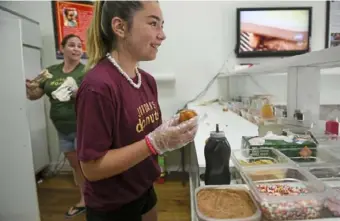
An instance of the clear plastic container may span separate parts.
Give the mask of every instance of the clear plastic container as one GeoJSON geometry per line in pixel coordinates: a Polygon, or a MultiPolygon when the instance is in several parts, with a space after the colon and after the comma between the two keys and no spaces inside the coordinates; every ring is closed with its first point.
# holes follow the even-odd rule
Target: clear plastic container
{"type": "Polygon", "coordinates": [[[265,168],[247,168],[241,173],[244,178],[260,207],[263,216],[269,221],[296,220],[317,219],[321,217],[323,206],[326,199],[330,194],[331,190],[324,185],[322,181],[319,180],[305,169],[301,168],[281,166],[283,167],[265,168]]]}
{"type": "MultiPolygon", "coordinates": [[[[340,187],[340,165],[330,164],[331,163],[327,164],[319,165],[308,167],[307,169],[309,172],[319,179],[323,181],[332,180],[339,180],[338,186],[339,185],[340,187]]],[[[330,187],[332,187],[331,185],[330,187]]]]}
{"type": "Polygon", "coordinates": [[[231,155],[231,159],[237,169],[242,170],[243,168],[254,167],[266,167],[276,165],[274,166],[281,165],[289,165],[296,166],[296,164],[286,156],[279,151],[273,148],[255,148],[253,149],[245,149],[233,150],[231,155]]]}
{"type": "Polygon", "coordinates": [[[340,217],[340,166],[338,165],[334,165],[331,164],[327,165],[322,165],[308,168],[309,172],[321,180],[328,187],[333,189],[333,192],[330,197],[326,199],[325,204],[325,206],[332,214],[334,216],[340,217]]]}
{"type": "Polygon", "coordinates": [[[303,152],[302,154],[303,148],[294,148],[280,149],[280,152],[287,156],[291,156],[289,158],[297,164],[302,167],[308,167],[323,164],[340,162],[340,154],[333,154],[330,148],[325,148],[320,146],[318,147],[306,147],[309,152],[306,156],[303,152]],[[299,151],[299,155],[292,155],[289,153],[295,152],[299,151]]]}
{"type": "Polygon", "coordinates": [[[340,146],[340,136],[332,134],[328,134],[315,132],[310,132],[310,137],[311,135],[313,139],[316,140],[319,145],[339,146],[340,146]]]}
{"type": "MultiPolygon", "coordinates": [[[[335,156],[335,157],[340,159],[340,140],[337,140],[339,141],[335,141],[338,143],[334,143],[322,144],[318,146],[326,149],[335,156]]],[[[340,163],[340,160],[339,161],[340,163]]]]}
{"type": "MultiPolygon", "coordinates": [[[[203,186],[196,188],[195,193],[195,208],[197,217],[199,221],[260,221],[261,219],[261,212],[253,197],[250,193],[248,188],[247,185],[237,184],[235,185],[211,185],[203,186]],[[233,190],[240,191],[244,192],[247,196],[249,196],[254,207],[254,214],[251,216],[244,218],[223,219],[211,218],[205,215],[204,216],[201,210],[199,209],[197,200],[198,198],[198,193],[203,190],[233,190]]],[[[214,202],[223,202],[223,200],[219,199],[213,199],[214,202]]],[[[225,208],[226,209],[231,208],[227,204],[225,208]]],[[[231,202],[233,201],[227,200],[224,202],[231,202]]],[[[235,199],[238,201],[239,203],[239,199],[235,199]]]]}

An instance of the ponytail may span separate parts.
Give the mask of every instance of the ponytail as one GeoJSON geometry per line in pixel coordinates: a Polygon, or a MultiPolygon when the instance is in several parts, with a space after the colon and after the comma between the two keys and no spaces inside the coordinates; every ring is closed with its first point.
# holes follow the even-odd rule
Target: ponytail
{"type": "Polygon", "coordinates": [[[86,47],[86,52],[88,57],[88,61],[86,65],[86,71],[90,70],[93,66],[97,64],[106,54],[108,49],[103,40],[103,34],[101,30],[101,26],[102,8],[104,1],[96,1],[94,4],[94,12],[92,20],[87,32],[86,47]]]}

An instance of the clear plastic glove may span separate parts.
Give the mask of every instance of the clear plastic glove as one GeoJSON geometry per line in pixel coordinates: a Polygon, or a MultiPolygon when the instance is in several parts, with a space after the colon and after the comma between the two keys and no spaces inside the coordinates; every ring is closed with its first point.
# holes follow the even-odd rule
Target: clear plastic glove
{"type": "Polygon", "coordinates": [[[179,123],[179,115],[176,116],[165,122],[157,128],[154,131],[147,135],[147,137],[152,145],[156,152],[160,155],[166,152],[172,151],[180,148],[186,145],[194,140],[198,128],[198,124],[199,118],[197,116],[181,123],[179,123]]]}
{"type": "Polygon", "coordinates": [[[62,102],[66,102],[70,100],[72,95],[72,92],[78,89],[78,87],[76,81],[71,77],[67,77],[63,84],[59,86],[56,90],[51,93],[52,97],[62,102]]]}

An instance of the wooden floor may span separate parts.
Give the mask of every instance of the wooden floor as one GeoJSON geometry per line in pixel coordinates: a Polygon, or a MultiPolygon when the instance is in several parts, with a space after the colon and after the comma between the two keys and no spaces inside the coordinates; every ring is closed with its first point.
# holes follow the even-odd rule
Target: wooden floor
{"type": "MultiPolygon", "coordinates": [[[[71,174],[62,174],[64,175],[59,175],[53,178],[47,179],[38,185],[38,193],[41,217],[41,221],[60,221],[65,220],[64,214],[72,204],[76,203],[79,199],[79,195],[77,187],[74,184],[73,179],[71,174]]],[[[173,178],[170,177],[164,184],[157,184],[155,186],[158,198],[158,205],[159,217],[158,221],[190,221],[190,199],[189,186],[188,182],[184,187],[177,177],[173,178]]],[[[85,221],[85,215],[81,215],[70,219],[73,221],[85,221]]]]}

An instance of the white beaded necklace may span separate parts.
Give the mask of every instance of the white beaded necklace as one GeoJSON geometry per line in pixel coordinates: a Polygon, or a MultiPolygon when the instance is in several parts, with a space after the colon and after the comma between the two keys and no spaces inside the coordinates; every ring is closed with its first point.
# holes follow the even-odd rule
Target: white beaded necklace
{"type": "Polygon", "coordinates": [[[119,65],[111,55],[110,53],[106,53],[108,54],[106,55],[109,60],[119,71],[128,81],[134,88],[139,89],[141,86],[142,81],[141,80],[141,76],[140,71],[139,73],[137,66],[135,69],[136,74],[138,79],[137,84],[129,77],[127,73],[123,71],[121,67],[119,65]]]}

